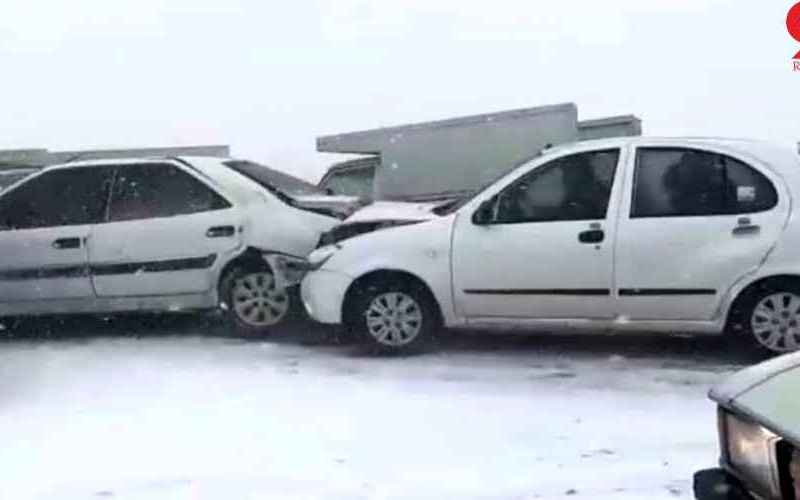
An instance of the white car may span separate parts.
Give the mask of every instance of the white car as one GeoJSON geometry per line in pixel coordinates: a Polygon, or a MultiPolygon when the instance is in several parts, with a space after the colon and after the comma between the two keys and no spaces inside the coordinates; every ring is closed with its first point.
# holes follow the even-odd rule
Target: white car
{"type": "Polygon", "coordinates": [[[239,160],[200,157],[85,161],[49,167],[9,187],[0,196],[0,316],[9,317],[64,313],[102,313],[120,311],[167,311],[212,309],[221,304],[241,334],[259,334],[282,321],[292,311],[292,284],[298,282],[304,257],[315,247],[321,234],[339,222],[332,213],[345,211],[344,200],[337,197],[327,208],[317,195],[312,209],[304,208],[301,197],[293,198],[289,182],[281,187],[274,171],[253,163],[239,160]]]}
{"type": "Polygon", "coordinates": [[[410,350],[424,345],[441,327],[516,327],[553,331],[565,328],[595,332],[674,332],[719,335],[727,331],[773,353],[800,348],[800,221],[796,212],[800,187],[800,158],[793,149],[748,140],[628,138],[582,142],[547,150],[467,198],[424,211],[407,208],[395,219],[388,210],[366,221],[367,207],[323,238],[327,244],[308,256],[314,270],[303,279],[302,297],[309,315],[324,323],[343,323],[380,349],[390,351],[410,350]]]}

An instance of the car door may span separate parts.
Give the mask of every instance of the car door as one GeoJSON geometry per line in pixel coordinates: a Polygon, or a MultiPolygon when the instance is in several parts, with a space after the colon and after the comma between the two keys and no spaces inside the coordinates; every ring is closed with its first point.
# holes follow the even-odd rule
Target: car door
{"type": "Polygon", "coordinates": [[[788,196],[779,178],[763,165],[753,160],[735,157],[729,152],[685,147],[643,146],[636,148],[634,168],[630,169],[629,180],[632,190],[625,198],[619,224],[615,265],[621,315],[632,320],[708,320],[713,318],[722,297],[737,280],[760,265],[780,234],[789,210],[788,196]]]}
{"type": "Polygon", "coordinates": [[[110,171],[100,166],[83,166],[79,167],[52,169],[39,174],[7,191],[0,198],[0,303],[8,304],[23,301],[42,301],[40,311],[48,311],[48,302],[57,299],[79,299],[92,298],[94,293],[88,271],[87,243],[91,240],[93,226],[103,215],[108,196],[110,171]]]}
{"type": "Polygon", "coordinates": [[[614,312],[611,294],[612,282],[615,200],[617,169],[622,153],[619,148],[573,153],[542,164],[509,185],[481,206],[491,209],[490,222],[478,225],[468,214],[459,214],[453,234],[453,286],[458,310],[466,317],[549,318],[610,318],[614,312]]]}
{"type": "Polygon", "coordinates": [[[241,246],[241,213],[199,174],[170,162],[145,162],[117,166],[106,222],[96,226],[89,250],[92,278],[98,297],[163,296],[206,292],[216,285],[213,279],[218,266],[241,246]]]}

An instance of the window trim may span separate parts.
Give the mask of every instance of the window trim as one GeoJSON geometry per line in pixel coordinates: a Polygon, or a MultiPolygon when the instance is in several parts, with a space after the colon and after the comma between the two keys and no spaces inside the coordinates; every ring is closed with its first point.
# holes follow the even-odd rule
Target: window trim
{"type": "MultiPolygon", "coordinates": [[[[614,187],[620,174],[620,170],[624,157],[624,147],[620,146],[614,146],[605,148],[574,151],[551,159],[540,164],[517,177],[489,198],[489,200],[494,206],[502,195],[502,194],[530,175],[550,165],[568,158],[580,155],[617,152],[617,160],[615,165],[609,193],[609,197],[605,213],[602,218],[574,218],[552,219],[532,219],[512,221],[492,221],[483,225],[506,225],[529,224],[541,224],[565,222],[584,222],[601,221],[607,219],[614,193],[614,187]]],[[[483,202],[472,213],[470,220],[474,220],[475,214],[482,209],[483,202]]]]}
{"type": "MultiPolygon", "coordinates": [[[[677,145],[640,145],[635,147],[633,159],[632,187],[630,191],[630,201],[628,213],[628,219],[692,218],[701,217],[727,217],[763,213],[774,209],[780,204],[780,192],[773,181],[761,169],[757,168],[750,162],[735,156],[730,153],[696,147],[677,145]],[[640,154],[641,150],[656,151],[688,151],[721,156],[739,162],[754,171],[767,181],[774,194],[774,203],[769,207],[764,209],[743,211],[730,211],[723,213],[699,214],[675,214],[641,215],[634,214],[636,206],[638,184],[637,180],[640,168],[640,154]]],[[[728,181],[726,172],[726,183],[728,181]]]]}
{"type": "Polygon", "coordinates": [[[106,203],[105,220],[101,223],[119,223],[143,221],[155,219],[162,219],[206,213],[233,208],[235,206],[228,197],[221,193],[213,186],[208,183],[203,177],[195,174],[194,167],[184,166],[184,162],[166,160],[162,161],[145,161],[130,163],[120,163],[108,164],[113,167],[112,182],[110,186],[106,203]],[[121,169],[142,166],[149,166],[172,167],[198,182],[224,201],[227,206],[217,209],[169,215],[159,215],[132,219],[116,220],[111,219],[115,188],[119,179],[121,169]]]}

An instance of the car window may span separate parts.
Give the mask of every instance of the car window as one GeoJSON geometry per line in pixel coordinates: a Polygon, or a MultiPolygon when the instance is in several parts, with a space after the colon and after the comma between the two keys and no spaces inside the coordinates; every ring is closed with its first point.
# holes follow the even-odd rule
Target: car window
{"type": "Polygon", "coordinates": [[[372,197],[375,169],[369,167],[361,168],[332,173],[325,182],[324,188],[330,189],[334,194],[356,196],[363,199],[368,199],[372,197]]]}
{"type": "Polygon", "coordinates": [[[232,169],[242,175],[271,190],[277,190],[290,197],[309,195],[325,195],[325,191],[313,184],[288,174],[265,166],[254,162],[242,160],[231,160],[223,162],[224,165],[232,169]]]}
{"type": "Polygon", "coordinates": [[[633,202],[631,212],[631,217],[700,216],[749,213],[768,210],[777,204],[777,193],[771,182],[762,174],[738,160],[721,154],[683,148],[644,148],[637,151],[633,202]]]}
{"type": "Polygon", "coordinates": [[[581,153],[560,158],[539,167],[515,182],[497,197],[495,222],[500,223],[511,223],[601,219],[605,218],[619,156],[619,149],[581,153]]]}
{"type": "Polygon", "coordinates": [[[172,216],[216,210],[231,207],[227,201],[204,184],[172,164],[141,164],[139,165],[126,165],[119,168],[113,190],[109,215],[109,221],[120,221],[172,216]]]}
{"type": "Polygon", "coordinates": [[[23,229],[90,224],[100,221],[103,216],[108,196],[108,184],[110,179],[111,169],[106,167],[82,167],[78,168],[50,170],[7,192],[4,196],[0,197],[0,229],[23,229]]]}

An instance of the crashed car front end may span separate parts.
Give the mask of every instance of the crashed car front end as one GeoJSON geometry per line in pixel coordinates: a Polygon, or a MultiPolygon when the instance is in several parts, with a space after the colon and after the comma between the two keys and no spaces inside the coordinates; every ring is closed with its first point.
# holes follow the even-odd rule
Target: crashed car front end
{"type": "MultiPolygon", "coordinates": [[[[342,242],[359,236],[381,230],[422,222],[436,217],[428,211],[436,204],[416,204],[400,202],[379,202],[358,212],[341,223],[334,226],[321,234],[315,248],[319,250],[323,250],[322,255],[327,255],[336,250],[342,242]]],[[[275,251],[264,251],[261,256],[275,272],[278,286],[287,287],[299,284],[306,274],[321,267],[326,259],[322,258],[308,258],[275,251]]]]}
{"type": "Polygon", "coordinates": [[[343,241],[365,234],[384,229],[422,222],[438,217],[431,211],[442,203],[433,203],[389,202],[382,201],[372,204],[358,211],[341,223],[322,234],[317,247],[318,248],[339,244],[343,241]]]}

